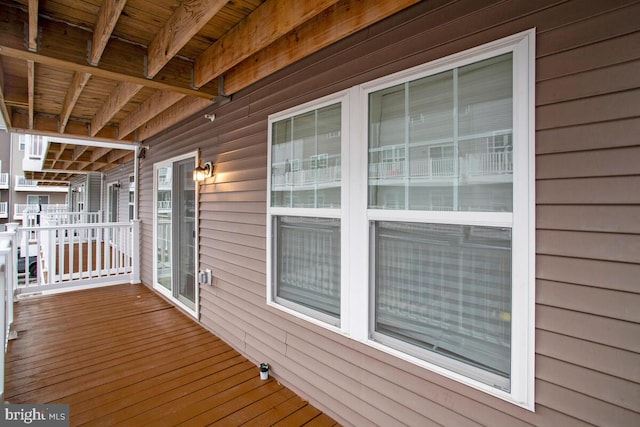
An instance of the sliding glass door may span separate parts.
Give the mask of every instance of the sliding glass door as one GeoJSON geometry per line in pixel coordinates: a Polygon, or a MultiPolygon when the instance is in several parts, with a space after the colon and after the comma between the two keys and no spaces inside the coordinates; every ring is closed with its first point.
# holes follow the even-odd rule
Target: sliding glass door
{"type": "Polygon", "coordinates": [[[155,222],[155,239],[156,253],[154,265],[155,273],[155,288],[194,313],[196,309],[196,253],[195,249],[196,241],[196,191],[195,184],[192,179],[192,172],[195,167],[195,156],[190,156],[167,161],[155,165],[154,170],[155,205],[156,209],[155,222]]]}

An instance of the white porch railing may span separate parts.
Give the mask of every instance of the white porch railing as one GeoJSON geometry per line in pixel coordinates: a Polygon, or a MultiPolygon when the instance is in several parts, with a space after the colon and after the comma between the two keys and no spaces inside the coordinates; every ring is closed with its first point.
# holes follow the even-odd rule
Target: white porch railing
{"type": "Polygon", "coordinates": [[[18,234],[22,254],[26,256],[24,269],[28,272],[28,266],[35,258],[37,265],[37,278],[31,278],[25,272],[25,283],[16,289],[17,294],[38,292],[61,289],[90,286],[101,286],[126,282],[138,283],[140,279],[139,240],[139,220],[128,223],[86,223],[51,225],[44,225],[20,228],[18,234]]]}
{"type": "Polygon", "coordinates": [[[8,202],[0,202],[0,218],[8,218],[8,202]]]}
{"type": "Polygon", "coordinates": [[[16,175],[16,187],[35,187],[38,185],[38,181],[34,180],[26,179],[25,176],[16,175]]]}
{"type": "Polygon", "coordinates": [[[36,204],[14,204],[14,219],[24,219],[24,213],[37,213],[41,212],[52,213],[67,212],[69,208],[67,204],[44,204],[40,205],[36,204]]]}
{"type": "Polygon", "coordinates": [[[9,187],[9,173],[0,173],[0,189],[8,189],[9,187]]]}

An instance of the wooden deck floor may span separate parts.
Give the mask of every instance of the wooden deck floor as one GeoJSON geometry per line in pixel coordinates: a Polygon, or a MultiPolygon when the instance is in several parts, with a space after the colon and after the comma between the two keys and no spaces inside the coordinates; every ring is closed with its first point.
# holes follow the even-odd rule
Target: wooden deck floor
{"type": "Polygon", "coordinates": [[[334,426],[335,421],[304,401],[272,378],[261,382],[257,367],[230,347],[142,285],[122,285],[23,299],[16,305],[15,327],[19,338],[10,342],[7,357],[5,399],[11,403],[69,403],[71,425],[159,426],[164,425],[279,426],[334,426]]]}

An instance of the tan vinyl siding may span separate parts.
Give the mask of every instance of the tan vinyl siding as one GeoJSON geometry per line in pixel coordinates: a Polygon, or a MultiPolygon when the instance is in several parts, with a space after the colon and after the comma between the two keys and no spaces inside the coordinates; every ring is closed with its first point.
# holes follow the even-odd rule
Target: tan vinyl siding
{"type": "Polygon", "coordinates": [[[108,185],[117,182],[121,185],[120,186],[118,194],[118,221],[123,222],[129,222],[129,176],[134,174],[134,162],[130,162],[119,166],[105,173],[105,185],[103,197],[103,201],[105,220],[108,210],[108,185]]]}
{"type": "Polygon", "coordinates": [[[201,286],[200,322],[256,363],[268,361],[276,378],[345,425],[556,426],[604,425],[625,426],[640,424],[640,281],[640,85],[640,5],[630,1],[483,1],[423,2],[295,64],[234,95],[230,104],[205,110],[217,112],[213,124],[199,114],[143,144],[151,146],[140,165],[140,208],[142,223],[142,280],[150,286],[153,275],[153,163],[200,149],[202,160],[216,164],[216,178],[200,185],[200,267],[213,269],[213,286],[201,286]],[[534,27],[537,31],[536,84],[536,407],[534,413],[267,306],[266,281],[267,115],[361,83],[534,27]]]}

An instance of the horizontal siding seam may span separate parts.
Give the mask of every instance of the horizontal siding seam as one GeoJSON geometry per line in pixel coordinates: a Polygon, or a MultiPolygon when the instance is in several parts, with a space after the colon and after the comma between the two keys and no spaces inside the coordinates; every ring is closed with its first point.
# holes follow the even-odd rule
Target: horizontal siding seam
{"type": "MultiPolygon", "coordinates": [[[[559,337],[568,338],[586,343],[604,347],[614,350],[635,355],[640,354],[634,351],[623,349],[606,344],[582,338],[577,338],[574,336],[563,333],[556,331],[540,328],[536,326],[536,332],[538,331],[550,333],[555,335],[559,337]]],[[[568,360],[559,359],[551,355],[545,353],[539,352],[536,348],[535,354],[563,361],[567,363],[597,372],[602,373],[608,376],[625,380],[638,384],[637,382],[628,379],[628,378],[611,373],[597,370],[591,368],[587,366],[583,366],[568,360]]]]}

